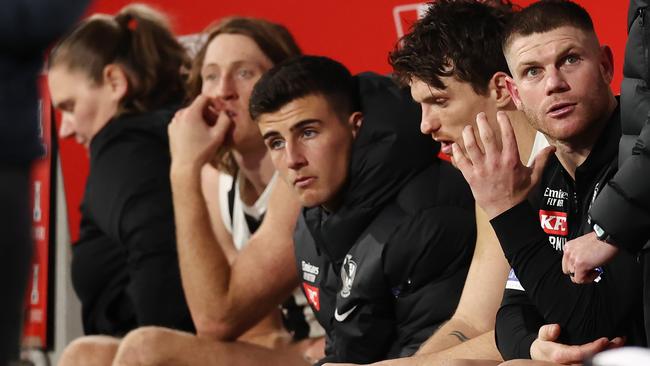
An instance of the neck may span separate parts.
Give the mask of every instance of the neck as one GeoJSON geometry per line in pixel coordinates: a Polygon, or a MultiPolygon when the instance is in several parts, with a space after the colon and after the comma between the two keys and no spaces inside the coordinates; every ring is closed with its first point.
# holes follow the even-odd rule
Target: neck
{"type": "Polygon", "coordinates": [[[596,142],[601,135],[617,106],[617,100],[612,96],[604,117],[591,124],[584,133],[569,141],[554,140],[547,137],[550,144],[556,147],[556,156],[564,168],[575,181],[575,173],[578,167],[583,164],[591,152],[596,142]]]}
{"type": "Polygon", "coordinates": [[[247,150],[244,152],[232,150],[233,156],[239,168],[240,177],[243,178],[242,186],[249,186],[253,188],[257,196],[261,195],[270,181],[275,171],[273,164],[266,148],[262,145],[247,150]]]}
{"type": "Polygon", "coordinates": [[[523,164],[527,164],[530,158],[536,134],[537,131],[528,123],[524,113],[515,109],[505,110],[511,122],[516,139],[520,158],[523,164]]]}

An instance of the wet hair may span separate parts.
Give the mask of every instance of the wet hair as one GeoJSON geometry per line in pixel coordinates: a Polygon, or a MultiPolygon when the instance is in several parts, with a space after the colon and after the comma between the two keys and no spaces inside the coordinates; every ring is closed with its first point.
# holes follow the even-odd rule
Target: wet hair
{"type": "Polygon", "coordinates": [[[249,109],[252,119],[257,120],[261,115],[275,112],[294,100],[312,95],[321,95],[325,97],[335,112],[344,120],[355,111],[359,109],[357,101],[357,87],[356,82],[347,68],[340,63],[327,57],[317,56],[300,56],[278,64],[262,76],[255,86],[250,99],[249,109]]]}
{"type": "Polygon", "coordinates": [[[253,40],[265,55],[271,60],[273,64],[277,64],[288,58],[295,56],[300,55],[301,51],[290,32],[282,25],[270,22],[263,19],[244,17],[228,17],[207,28],[204,34],[206,34],[206,41],[197,53],[193,61],[188,82],[189,96],[192,100],[201,93],[202,86],[201,71],[207,49],[212,40],[221,34],[236,34],[246,36],[253,40]]]}
{"type": "Polygon", "coordinates": [[[586,32],[595,33],[593,23],[589,14],[583,7],[571,1],[565,0],[542,0],[531,5],[516,14],[506,29],[504,34],[503,47],[504,52],[507,50],[517,36],[528,36],[534,33],[544,33],[565,26],[575,27],[586,32]]]}
{"type": "Polygon", "coordinates": [[[460,80],[469,83],[477,94],[483,95],[487,92],[489,81],[495,73],[499,71],[509,73],[506,61],[501,49],[502,38],[505,27],[516,8],[508,1],[444,0],[440,0],[427,4],[426,14],[412,26],[409,33],[403,36],[389,55],[389,60],[399,81],[404,84],[409,84],[414,77],[437,89],[445,89],[441,78],[454,76],[460,80]]]}
{"type": "Polygon", "coordinates": [[[103,73],[106,65],[115,64],[121,66],[125,72],[128,82],[128,90],[118,105],[118,114],[129,112],[141,112],[155,109],[170,103],[181,102],[185,96],[185,78],[181,72],[189,66],[189,59],[184,48],[175,38],[164,15],[146,5],[133,4],[125,7],[113,16],[97,14],[81,22],[54,47],[49,58],[49,69],[62,65],[73,71],[82,71],[95,83],[99,85],[103,84],[103,73]]]}
{"type": "MultiPolygon", "coordinates": [[[[196,55],[193,61],[188,81],[188,95],[191,100],[201,94],[202,88],[202,80],[201,73],[207,49],[212,41],[220,34],[234,34],[246,36],[253,40],[260,49],[275,65],[287,59],[301,54],[301,51],[288,29],[282,25],[270,22],[266,20],[257,18],[235,16],[225,18],[214,25],[209,26],[203,33],[207,35],[205,42],[196,55]]],[[[238,169],[236,162],[230,153],[230,148],[224,145],[218,151],[211,163],[218,169],[234,176],[238,169]]]]}

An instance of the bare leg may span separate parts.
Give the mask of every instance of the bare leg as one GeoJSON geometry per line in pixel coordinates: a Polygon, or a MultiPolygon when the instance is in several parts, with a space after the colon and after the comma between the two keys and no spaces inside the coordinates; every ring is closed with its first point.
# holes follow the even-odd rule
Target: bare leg
{"type": "Polygon", "coordinates": [[[274,349],[270,349],[244,342],[219,342],[198,337],[192,334],[158,327],[143,327],[130,332],[122,341],[112,366],[142,366],[157,365],[161,366],[208,365],[218,366],[222,365],[255,366],[259,365],[298,366],[305,366],[309,364],[297,349],[298,345],[288,345],[274,349]]]}
{"type": "Polygon", "coordinates": [[[522,359],[518,360],[511,360],[500,364],[499,366],[557,366],[562,364],[543,361],[530,360],[526,359],[522,359]]]}
{"type": "Polygon", "coordinates": [[[474,360],[458,359],[456,360],[444,360],[439,363],[435,363],[435,365],[442,366],[495,366],[499,365],[501,361],[485,360],[474,360]]]}
{"type": "Polygon", "coordinates": [[[85,336],[77,339],[71,342],[64,350],[58,362],[58,366],[110,366],[117,351],[120,343],[120,339],[107,336],[85,336]]]}

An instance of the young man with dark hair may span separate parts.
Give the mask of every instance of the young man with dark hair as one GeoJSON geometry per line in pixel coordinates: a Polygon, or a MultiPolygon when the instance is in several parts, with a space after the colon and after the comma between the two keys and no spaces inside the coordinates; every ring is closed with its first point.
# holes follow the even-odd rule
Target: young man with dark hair
{"type": "MultiPolygon", "coordinates": [[[[470,184],[477,202],[488,215],[506,256],[521,284],[521,289],[507,289],[497,317],[496,330],[497,345],[505,359],[528,358],[551,360],[535,342],[539,327],[547,323],[558,323],[552,331],[563,343],[576,344],[594,341],[607,345],[607,337],[627,336],[627,344],[644,344],[640,309],[640,268],[632,256],[620,256],[609,265],[601,268],[599,282],[577,288],[561,270],[563,244],[567,240],[592,231],[586,212],[600,190],[615,173],[620,127],[618,103],[609,86],[613,74],[611,49],[600,45],[587,11],[570,1],[544,1],[533,4],[515,15],[504,36],[503,48],[512,76],[505,79],[507,86],[518,109],[524,112],[533,127],[544,134],[555,150],[555,155],[541,154],[530,169],[521,164],[514,135],[508,116],[502,113],[497,114],[500,132],[494,130],[482,115],[477,117],[478,138],[472,126],[463,129],[464,151],[458,143],[453,145],[454,160],[470,184]]],[[[574,363],[583,361],[579,358],[563,362],[574,363]]]]}
{"type": "Polygon", "coordinates": [[[250,104],[251,115],[256,119],[280,177],[291,187],[303,206],[294,235],[296,262],[306,297],[327,334],[326,357],[321,362],[355,362],[364,363],[411,355],[428,336],[453,313],[464,282],[475,238],[473,203],[460,174],[449,164],[434,158],[437,147],[431,140],[417,133],[418,110],[409,97],[387,78],[369,74],[352,77],[343,65],[323,57],[305,56],[280,64],[263,76],[254,89],[250,104]]]}
{"type": "MultiPolygon", "coordinates": [[[[513,14],[513,5],[503,1],[480,2],[473,0],[454,1],[441,0],[430,4],[424,16],[400,42],[390,56],[390,61],[398,78],[405,84],[410,85],[413,99],[422,106],[421,132],[440,142],[446,154],[451,154],[451,143],[462,141],[462,129],[473,122],[479,111],[494,117],[497,111],[504,111],[514,120],[517,137],[521,142],[520,153],[525,163],[535,142],[535,151],[546,145],[542,135],[536,140],[536,131],[530,127],[522,113],[516,109],[505,86],[508,69],[501,48],[503,29],[513,14]],[[459,19],[472,19],[470,25],[459,19]]],[[[459,305],[451,319],[447,322],[419,349],[417,358],[382,362],[391,365],[438,361],[459,358],[502,360],[494,340],[494,319],[501,301],[509,267],[484,212],[477,207],[477,242],[470,269],[459,305]]]]}

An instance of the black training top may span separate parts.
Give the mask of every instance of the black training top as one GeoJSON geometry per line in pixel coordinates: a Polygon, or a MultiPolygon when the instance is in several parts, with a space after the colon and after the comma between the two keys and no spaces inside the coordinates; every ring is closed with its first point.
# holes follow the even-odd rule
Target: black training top
{"type": "Polygon", "coordinates": [[[93,138],[90,147],[90,169],[81,210],[82,220],[79,240],[73,248],[72,278],[74,287],[82,303],[84,329],[86,334],[100,334],[120,335],[140,325],[157,325],[192,331],[193,327],[182,289],[176,247],[171,188],[169,178],[170,157],[167,134],[167,125],[174,113],[174,107],[147,113],[126,115],[112,120],[93,138]]]}
{"type": "Polygon", "coordinates": [[[496,331],[497,345],[504,359],[530,358],[530,346],[536,338],[539,327],[545,324],[558,323],[561,327],[560,343],[583,344],[601,337],[627,336],[627,345],[643,344],[641,309],[641,276],[640,265],[628,254],[619,255],[610,265],[603,266],[599,282],[586,285],[574,285],[568,276],[562,273],[561,263],[564,243],[592,231],[587,215],[589,208],[601,189],[616,172],[618,143],[621,134],[619,112],[617,107],[585,162],[577,168],[575,182],[556,157],[552,156],[546,166],[538,189],[530,195],[530,200],[519,204],[492,220],[492,224],[507,258],[514,271],[510,276],[501,307],[497,315],[496,331]]]}
{"type": "Polygon", "coordinates": [[[408,92],[400,90],[388,78],[366,74],[359,77],[364,122],[354,143],[348,181],[344,189],[342,208],[328,215],[321,207],[303,209],[295,233],[295,253],[303,289],[310,305],[327,334],[326,357],[319,362],[343,362],[366,363],[413,354],[441,323],[453,314],[460,296],[475,244],[474,203],[469,188],[459,172],[449,164],[435,158],[438,148],[430,138],[419,133],[419,107],[411,101],[408,92]]]}

